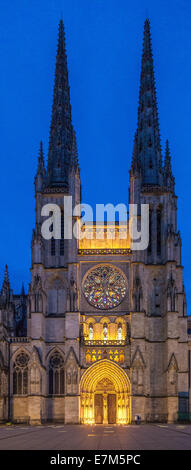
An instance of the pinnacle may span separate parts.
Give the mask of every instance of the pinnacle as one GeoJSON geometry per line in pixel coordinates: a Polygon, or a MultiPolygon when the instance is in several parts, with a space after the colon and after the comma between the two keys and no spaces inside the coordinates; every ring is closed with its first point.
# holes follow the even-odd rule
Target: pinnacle
{"type": "Polygon", "coordinates": [[[44,159],[42,158],[44,158],[43,149],[43,143],[44,142],[40,141],[40,147],[39,154],[40,158],[44,159]]]}
{"type": "Polygon", "coordinates": [[[8,266],[6,263],[5,268],[4,281],[9,282],[8,266]]]}
{"type": "Polygon", "coordinates": [[[173,192],[174,190],[175,180],[173,175],[172,173],[171,158],[169,145],[169,141],[167,139],[166,142],[165,154],[164,169],[164,178],[166,186],[172,190],[173,192]]]}
{"type": "Polygon", "coordinates": [[[8,267],[6,263],[5,268],[5,270],[3,283],[1,293],[2,294],[10,291],[10,284],[9,280],[8,267]]]}
{"type": "Polygon", "coordinates": [[[166,173],[170,174],[172,173],[171,168],[171,158],[169,146],[169,142],[167,138],[166,142],[165,157],[165,162],[164,166],[165,170],[166,173]]]}

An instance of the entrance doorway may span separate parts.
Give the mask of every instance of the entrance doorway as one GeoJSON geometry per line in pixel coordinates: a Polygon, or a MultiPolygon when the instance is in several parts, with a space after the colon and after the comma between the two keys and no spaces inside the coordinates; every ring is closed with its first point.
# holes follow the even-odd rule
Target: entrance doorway
{"type": "Polygon", "coordinates": [[[97,394],[97,392],[94,396],[94,414],[95,424],[104,424],[102,423],[115,424],[116,422],[116,394],[108,394],[106,393],[102,394],[97,394]]]}
{"type": "Polygon", "coordinates": [[[122,369],[116,364],[114,364],[110,361],[106,360],[102,360],[89,367],[82,377],[80,387],[80,400],[81,404],[80,411],[80,419],[81,423],[90,424],[90,423],[103,424],[128,424],[130,421],[130,383],[128,378],[123,369],[122,369]]]}

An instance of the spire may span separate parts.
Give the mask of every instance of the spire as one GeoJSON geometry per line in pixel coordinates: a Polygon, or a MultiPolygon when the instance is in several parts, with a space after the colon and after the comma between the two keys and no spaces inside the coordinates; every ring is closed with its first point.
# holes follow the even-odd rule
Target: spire
{"type": "Polygon", "coordinates": [[[142,184],[161,185],[162,183],[162,164],[160,140],[159,126],[155,82],[150,30],[150,23],[147,18],[144,25],[144,32],[143,47],[141,69],[138,116],[137,137],[137,146],[136,161],[140,162],[142,177],[142,184]]]}
{"type": "Polygon", "coordinates": [[[175,182],[174,177],[172,173],[171,161],[171,157],[170,153],[169,144],[168,140],[166,140],[165,158],[164,165],[164,183],[167,188],[168,189],[174,192],[174,188],[175,182]]]}
{"type": "Polygon", "coordinates": [[[61,186],[65,192],[68,190],[68,177],[71,164],[72,154],[73,128],[71,118],[70,89],[69,90],[68,74],[64,27],[62,19],[61,19],[59,24],[58,45],[57,50],[56,65],[52,114],[49,145],[48,163],[47,174],[47,185],[53,187],[61,186]]]}

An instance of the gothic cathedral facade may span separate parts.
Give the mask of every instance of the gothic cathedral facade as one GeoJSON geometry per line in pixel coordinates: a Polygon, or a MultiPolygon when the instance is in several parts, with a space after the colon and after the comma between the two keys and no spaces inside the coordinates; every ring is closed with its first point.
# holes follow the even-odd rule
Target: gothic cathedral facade
{"type": "MultiPolygon", "coordinates": [[[[60,20],[48,160],[47,168],[44,162],[43,148],[41,143],[35,180],[36,223],[32,238],[32,256],[31,279],[27,296],[22,288],[21,295],[14,295],[11,291],[7,266],[0,298],[0,422],[27,422],[33,424],[45,423],[49,421],[71,423],[106,423],[127,424],[133,422],[135,415],[139,414],[144,422],[176,422],[182,413],[189,413],[190,361],[190,348],[185,293],[182,275],[180,234],[177,230],[177,201],[168,140],[166,146],[164,164],[162,160],[149,20],[145,21],[138,114],[138,122],[130,171],[129,200],[131,204],[149,204],[149,244],[146,250],[131,251],[128,239],[119,239],[119,225],[115,224],[115,239],[95,239],[96,225],[88,225],[93,236],[80,240],[64,238],[64,196],[71,195],[73,207],[81,202],[81,186],[76,137],[72,123],[64,29],[62,20],[60,20]],[[57,204],[62,209],[61,224],[61,239],[44,240],[41,233],[42,216],[41,211],[44,204],[57,204]]],[[[114,228],[108,223],[104,230],[108,232],[114,228]]]]}

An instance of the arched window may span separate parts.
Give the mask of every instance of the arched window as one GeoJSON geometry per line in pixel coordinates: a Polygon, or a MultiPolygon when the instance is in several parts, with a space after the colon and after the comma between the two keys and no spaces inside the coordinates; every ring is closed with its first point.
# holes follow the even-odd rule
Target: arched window
{"type": "Polygon", "coordinates": [[[23,352],[16,357],[13,368],[13,394],[20,395],[24,395],[28,394],[28,368],[29,356],[23,352]]]}
{"type": "Polygon", "coordinates": [[[121,341],[122,339],[122,325],[120,322],[118,325],[118,340],[121,341]]]}
{"type": "Polygon", "coordinates": [[[89,340],[93,340],[93,325],[91,322],[89,325],[89,340]]]}
{"type": "Polygon", "coordinates": [[[161,253],[161,208],[158,208],[157,211],[157,255],[160,255],[161,253]]]}
{"type": "Polygon", "coordinates": [[[108,337],[108,327],[107,323],[104,323],[103,328],[103,337],[104,341],[107,341],[108,337]]]}
{"type": "Polygon", "coordinates": [[[64,393],[64,361],[61,355],[57,352],[55,352],[51,357],[49,363],[49,394],[52,395],[63,395],[64,393]]]}

